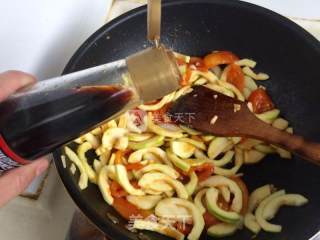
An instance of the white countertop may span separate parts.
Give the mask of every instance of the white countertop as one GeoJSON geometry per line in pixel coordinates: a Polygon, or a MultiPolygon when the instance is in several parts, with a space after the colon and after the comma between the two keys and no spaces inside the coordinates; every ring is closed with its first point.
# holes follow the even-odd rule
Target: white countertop
{"type": "MultiPolygon", "coordinates": [[[[66,1],[60,0],[55,1],[47,0],[32,0],[26,1],[12,0],[0,4],[2,16],[0,35],[1,39],[0,50],[0,71],[11,69],[19,69],[30,72],[42,79],[60,74],[68,60],[81,43],[107,20],[111,20],[124,12],[141,5],[145,3],[145,0],[116,0],[108,14],[112,0],[70,0],[66,1]]],[[[58,177],[55,167],[51,166],[48,178],[45,183],[45,188],[37,201],[19,197],[0,210],[0,227],[1,234],[0,239],[21,240],[63,240],[68,229],[75,207],[58,177]]],[[[313,19],[320,19],[320,0],[308,0],[304,1],[296,0],[247,0],[273,9],[291,18],[315,36],[320,40],[320,22],[313,19]],[[309,18],[304,21],[300,18],[309,18]],[[290,8],[287,7],[290,1],[290,8]]]]}

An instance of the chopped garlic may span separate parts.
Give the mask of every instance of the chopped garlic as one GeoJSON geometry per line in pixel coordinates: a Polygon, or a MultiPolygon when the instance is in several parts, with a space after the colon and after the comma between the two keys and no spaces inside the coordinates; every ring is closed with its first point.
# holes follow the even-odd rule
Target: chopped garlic
{"type": "Polygon", "coordinates": [[[248,109],[252,112],[253,112],[253,106],[251,102],[248,102],[247,105],[248,109]]]}
{"type": "Polygon", "coordinates": [[[239,104],[234,104],[234,112],[240,111],[241,109],[241,105],[239,104]]]}
{"type": "Polygon", "coordinates": [[[61,159],[64,170],[67,166],[66,165],[66,156],[65,155],[61,155],[61,159]]]}
{"type": "Polygon", "coordinates": [[[77,169],[76,168],[75,164],[73,162],[70,167],[70,170],[73,175],[75,174],[77,169]]]}
{"type": "Polygon", "coordinates": [[[246,66],[242,69],[244,74],[254,79],[255,80],[265,80],[269,79],[269,75],[264,73],[260,73],[256,74],[252,69],[246,66]]]}
{"type": "Polygon", "coordinates": [[[216,115],[211,119],[210,124],[213,125],[214,125],[218,119],[218,116],[216,115]]]}

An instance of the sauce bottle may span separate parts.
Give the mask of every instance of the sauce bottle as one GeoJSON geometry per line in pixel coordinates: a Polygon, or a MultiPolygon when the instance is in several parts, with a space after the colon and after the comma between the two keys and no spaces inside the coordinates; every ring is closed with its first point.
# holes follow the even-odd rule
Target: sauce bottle
{"type": "Polygon", "coordinates": [[[179,85],[180,74],[172,53],[163,47],[150,48],[121,60],[59,77],[38,82],[29,90],[15,94],[0,104],[0,173],[23,164],[27,164],[34,159],[49,153],[56,148],[89,131],[98,125],[117,117],[126,111],[143,103],[158,99],[177,89],[179,85]]]}

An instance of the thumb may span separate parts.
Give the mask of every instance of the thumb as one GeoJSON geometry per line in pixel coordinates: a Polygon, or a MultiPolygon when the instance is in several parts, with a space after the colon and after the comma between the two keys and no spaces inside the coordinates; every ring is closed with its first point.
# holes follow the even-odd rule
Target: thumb
{"type": "Polygon", "coordinates": [[[18,90],[27,86],[34,83],[36,81],[35,77],[29,74],[23,72],[17,71],[6,71],[8,72],[1,73],[0,76],[0,90],[1,88],[0,95],[0,102],[2,101],[12,94],[18,90]]]}
{"type": "Polygon", "coordinates": [[[49,165],[49,161],[44,158],[37,160],[32,163],[12,170],[5,174],[0,177],[0,208],[12,199],[17,196],[21,193],[27,188],[34,178],[42,173],[47,169],[49,165]]]}

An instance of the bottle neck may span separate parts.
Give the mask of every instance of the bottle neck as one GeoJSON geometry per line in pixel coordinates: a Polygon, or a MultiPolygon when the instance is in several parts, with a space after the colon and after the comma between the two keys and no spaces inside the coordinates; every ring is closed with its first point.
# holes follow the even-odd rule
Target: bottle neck
{"type": "Polygon", "coordinates": [[[181,78],[180,73],[172,52],[168,50],[162,46],[158,48],[149,48],[145,50],[128,57],[126,60],[129,74],[136,89],[139,95],[143,102],[147,102],[151,101],[156,100],[178,89],[179,87],[179,82],[181,78]]]}

